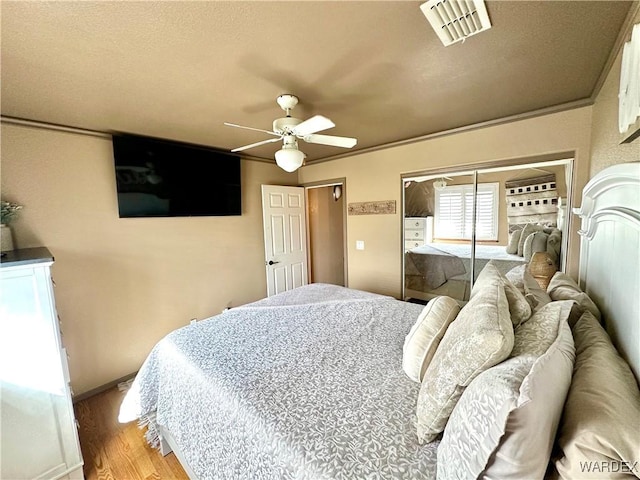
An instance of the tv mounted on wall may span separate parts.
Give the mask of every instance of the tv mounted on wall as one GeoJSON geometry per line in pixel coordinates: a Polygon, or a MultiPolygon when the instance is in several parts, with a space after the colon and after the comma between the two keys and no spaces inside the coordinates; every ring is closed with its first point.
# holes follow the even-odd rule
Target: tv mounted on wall
{"type": "Polygon", "coordinates": [[[113,139],[113,146],[119,214],[120,218],[137,217],[221,216],[241,215],[241,161],[239,156],[209,147],[128,134],[114,134],[113,139]]]}

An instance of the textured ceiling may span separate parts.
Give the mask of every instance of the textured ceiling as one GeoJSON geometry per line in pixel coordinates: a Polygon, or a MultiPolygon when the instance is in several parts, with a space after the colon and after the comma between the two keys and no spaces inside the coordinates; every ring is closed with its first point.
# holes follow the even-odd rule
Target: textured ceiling
{"type": "MultiPolygon", "coordinates": [[[[406,1],[279,2],[263,1],[157,2],[30,2],[1,1],[1,97],[2,115],[108,132],[119,131],[184,141],[229,149],[268,138],[265,134],[223,126],[224,121],[266,129],[283,113],[274,100],[281,93],[295,93],[301,101],[292,114],[303,119],[322,113],[338,125],[324,134],[358,137],[357,150],[583,99],[591,95],[632,2],[602,1],[502,1],[486,2],[493,28],[462,43],[444,48],[419,9],[420,2],[406,1]]],[[[309,161],[344,153],[340,148],[300,143],[309,161]]],[[[278,143],[245,151],[249,155],[272,159],[278,143]]]]}

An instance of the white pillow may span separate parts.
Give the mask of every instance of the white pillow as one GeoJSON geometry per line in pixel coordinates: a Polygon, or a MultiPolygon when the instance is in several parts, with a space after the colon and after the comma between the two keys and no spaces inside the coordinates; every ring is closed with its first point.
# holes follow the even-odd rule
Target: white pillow
{"type": "Polygon", "coordinates": [[[516,326],[526,321],[531,315],[531,308],[528,302],[524,296],[498,269],[494,260],[488,262],[480,273],[471,291],[470,298],[472,298],[487,285],[498,284],[503,286],[509,306],[512,323],[516,326]]]}
{"type": "Polygon", "coordinates": [[[488,285],[474,296],[462,309],[454,322],[450,324],[424,376],[417,403],[417,435],[420,443],[433,441],[444,429],[449,417],[466,386],[483,371],[505,359],[511,352],[513,345],[513,328],[509,313],[508,304],[502,284],[495,283],[488,285]]]}
{"type": "Polygon", "coordinates": [[[403,369],[409,378],[417,382],[421,382],[425,372],[435,353],[438,346],[450,323],[454,321],[460,310],[459,304],[452,298],[445,296],[438,296],[428,302],[421,313],[405,339],[403,350],[403,369]]]}
{"type": "Polygon", "coordinates": [[[516,328],[514,349],[511,358],[483,372],[467,387],[451,415],[438,450],[438,479],[483,478],[506,480],[543,478],[554,441],[564,402],[570,384],[574,358],[573,337],[566,321],[573,302],[548,303],[525,324],[516,328]]]}

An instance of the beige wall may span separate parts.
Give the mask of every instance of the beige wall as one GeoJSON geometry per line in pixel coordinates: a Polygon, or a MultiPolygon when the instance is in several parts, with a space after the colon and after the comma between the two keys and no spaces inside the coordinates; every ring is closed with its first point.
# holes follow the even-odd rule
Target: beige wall
{"type": "MultiPolygon", "coordinates": [[[[460,133],[301,168],[296,177],[269,164],[243,161],[243,216],[221,217],[146,219],[118,219],[111,142],[107,139],[2,124],[1,131],[1,176],[3,198],[26,205],[21,217],[13,227],[17,247],[48,246],[55,256],[56,298],[71,359],[70,367],[75,393],[81,393],[137,370],[152,346],[166,333],[188,323],[189,318],[214,315],[228,305],[236,305],[263,297],[266,291],[261,214],[260,184],[292,185],[345,177],[349,188],[343,201],[397,200],[397,214],[347,216],[349,287],[400,296],[401,286],[401,174],[451,166],[513,159],[571,151],[575,153],[574,206],[580,205],[581,190],[588,178],[609,165],[640,160],[640,140],[619,146],[617,126],[617,99],[621,57],[620,53],[593,106],[460,133]],[[355,251],[355,240],[365,240],[365,251],[355,251]]],[[[576,277],[578,260],[578,224],[571,215],[569,273],[576,277]]],[[[640,22],[639,12],[633,23],[640,22]]]]}
{"type": "Polygon", "coordinates": [[[243,216],[216,217],[118,219],[111,140],[107,139],[3,124],[1,128],[1,169],[2,197],[24,205],[21,218],[13,224],[16,247],[47,246],[55,257],[56,300],[70,357],[71,378],[75,393],[80,394],[137,370],[153,345],[165,334],[188,323],[191,317],[203,318],[218,313],[228,305],[237,305],[265,297],[266,291],[260,184],[296,184],[297,178],[270,164],[244,161],[242,165],[243,216]]]}
{"type": "MultiPolygon", "coordinates": [[[[82,393],[137,370],[153,345],[165,334],[188,323],[191,317],[203,318],[220,312],[224,307],[248,302],[265,296],[265,283],[260,184],[297,184],[346,177],[348,188],[342,198],[348,202],[395,199],[398,205],[397,214],[347,216],[349,287],[400,296],[401,286],[400,174],[434,168],[540,155],[572,150],[578,159],[575,191],[580,192],[588,176],[591,108],[587,107],[502,125],[475,130],[302,168],[297,177],[269,164],[243,161],[243,216],[234,217],[118,219],[111,143],[109,139],[3,124],[1,176],[3,198],[25,204],[21,218],[13,225],[16,247],[49,246],[55,257],[56,297],[69,352],[72,381],[76,393],[82,393]],[[365,240],[365,251],[355,251],[355,240],[365,240]]],[[[570,273],[576,274],[578,247],[573,235],[570,273]]]]}
{"type": "MultiPolygon", "coordinates": [[[[640,138],[628,144],[619,144],[621,136],[618,130],[618,99],[622,50],[620,49],[613,65],[593,105],[592,136],[592,149],[590,177],[607,167],[615,164],[640,161],[640,138]]],[[[639,8],[632,23],[635,24],[640,23],[640,10],[639,8]]],[[[630,38],[631,28],[624,40],[627,42],[630,38]]]]}
{"type": "Polygon", "coordinates": [[[343,238],[344,204],[343,195],[336,202],[333,198],[333,187],[319,187],[307,189],[308,194],[310,261],[311,283],[328,283],[338,285],[344,285],[344,247],[343,238]]]}
{"type": "MultiPolygon", "coordinates": [[[[457,165],[508,160],[571,151],[575,154],[574,205],[580,205],[581,191],[589,176],[591,106],[435,138],[410,144],[303,167],[299,172],[299,183],[307,183],[345,176],[349,187],[346,193],[346,202],[356,202],[378,200],[397,200],[397,214],[347,216],[348,256],[348,287],[399,296],[401,291],[401,220],[400,215],[401,187],[401,174],[457,165]],[[354,250],[356,239],[365,241],[365,251],[354,250]]],[[[569,274],[577,276],[579,249],[576,222],[571,217],[569,274]]]]}

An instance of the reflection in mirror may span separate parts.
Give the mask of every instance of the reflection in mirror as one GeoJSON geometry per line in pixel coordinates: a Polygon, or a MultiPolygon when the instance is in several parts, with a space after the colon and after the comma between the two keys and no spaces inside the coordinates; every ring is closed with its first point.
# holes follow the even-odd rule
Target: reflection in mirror
{"type": "Polygon", "coordinates": [[[405,179],[404,257],[405,267],[405,297],[425,302],[436,296],[445,295],[462,302],[468,300],[470,291],[471,257],[471,206],[468,194],[473,192],[467,186],[473,184],[473,176],[467,172],[461,172],[444,176],[425,176],[405,179]]]}
{"type": "Polygon", "coordinates": [[[447,295],[461,302],[468,301],[475,280],[490,260],[505,275],[510,272],[521,277],[525,267],[533,274],[551,275],[565,266],[567,239],[568,186],[571,182],[572,159],[519,165],[503,166],[472,171],[438,173],[404,178],[404,298],[423,302],[440,295],[447,295]]]}
{"type": "MultiPolygon", "coordinates": [[[[478,175],[478,185],[497,184],[499,197],[496,223],[497,233],[496,242],[485,242],[479,235],[476,242],[475,269],[476,277],[491,259],[499,271],[519,285],[525,268],[537,276],[549,276],[562,268],[564,253],[562,247],[567,191],[567,174],[569,163],[552,163],[495,169],[480,171],[478,175]]],[[[476,225],[478,232],[483,228],[480,219],[487,206],[478,193],[477,212],[479,219],[476,225]]]]}

